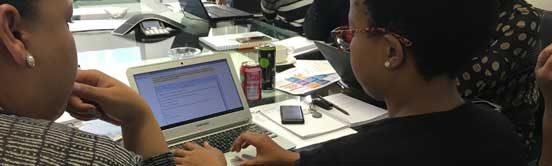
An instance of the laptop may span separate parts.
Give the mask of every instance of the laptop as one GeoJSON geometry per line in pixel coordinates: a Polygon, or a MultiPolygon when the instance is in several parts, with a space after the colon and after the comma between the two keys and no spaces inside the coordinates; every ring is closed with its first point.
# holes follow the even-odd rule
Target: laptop
{"type": "Polygon", "coordinates": [[[244,160],[255,156],[255,148],[248,148],[238,154],[229,151],[234,140],[244,131],[250,131],[268,134],[276,143],[286,149],[291,149],[296,146],[289,141],[253,123],[249,108],[231,59],[228,54],[215,54],[187,59],[130,68],[127,73],[131,87],[136,90],[149,104],[170,148],[175,149],[182,148],[182,142],[189,142],[202,143],[206,141],[223,152],[229,165],[234,165],[244,160]]]}
{"type": "Polygon", "coordinates": [[[319,41],[315,41],[315,43],[316,47],[320,50],[321,54],[325,57],[325,59],[329,61],[332,66],[336,71],[341,78],[344,83],[345,83],[350,87],[358,89],[362,89],[362,88],[356,79],[353,72],[352,67],[350,64],[350,53],[342,51],[339,49],[335,47],[325,43],[319,41]]]}
{"type": "Polygon", "coordinates": [[[206,5],[200,0],[179,0],[181,8],[184,11],[194,15],[211,23],[221,21],[237,19],[254,17],[254,15],[250,13],[233,8],[223,5],[208,4],[206,5]]]}

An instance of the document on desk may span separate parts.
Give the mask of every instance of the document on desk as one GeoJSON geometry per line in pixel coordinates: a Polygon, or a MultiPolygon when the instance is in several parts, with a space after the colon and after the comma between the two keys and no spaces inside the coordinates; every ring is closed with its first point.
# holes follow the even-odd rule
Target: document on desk
{"type": "Polygon", "coordinates": [[[91,133],[99,135],[106,136],[112,140],[116,141],[122,139],[122,130],[120,126],[116,126],[107,122],[100,120],[93,120],[91,121],[82,122],[82,124],[78,126],[77,126],[80,130],[91,133]]]}
{"type": "MultiPolygon", "coordinates": [[[[262,112],[268,110],[279,110],[280,105],[299,105],[306,106],[306,104],[301,104],[301,102],[297,100],[291,99],[279,103],[269,104],[251,108],[253,120],[255,123],[265,128],[269,129],[273,132],[287,139],[296,144],[296,148],[301,148],[325,142],[343,137],[357,133],[357,131],[347,127],[313,137],[309,138],[303,138],[283,127],[280,122],[276,122],[261,113],[262,112]]],[[[307,113],[308,111],[303,110],[307,113]]]]}
{"type": "Polygon", "coordinates": [[[373,105],[366,103],[362,101],[341,93],[324,97],[324,99],[333,104],[347,111],[351,115],[346,115],[339,111],[335,108],[331,110],[327,111],[323,111],[324,114],[328,115],[347,123],[352,127],[354,127],[366,124],[386,118],[388,115],[388,111],[373,105]]]}
{"type": "Polygon", "coordinates": [[[348,128],[348,125],[341,121],[335,119],[329,116],[323,116],[320,118],[314,118],[308,110],[308,106],[305,104],[299,104],[287,101],[287,102],[278,103],[269,109],[258,111],[273,122],[284,128],[294,134],[304,139],[312,138],[318,136],[335,131],[346,128],[348,128]],[[282,124],[281,122],[280,105],[301,105],[303,109],[305,124],[282,124]]]}
{"type": "Polygon", "coordinates": [[[277,74],[276,79],[276,89],[289,93],[293,95],[304,95],[325,87],[334,83],[341,79],[338,74],[334,73],[324,74],[319,73],[327,73],[326,71],[312,68],[306,69],[310,67],[295,67],[297,68],[292,68],[285,71],[277,74]]]}
{"type": "Polygon", "coordinates": [[[314,43],[314,41],[313,41],[301,36],[298,36],[294,37],[275,42],[272,44],[285,46],[288,50],[289,56],[295,57],[296,56],[312,52],[319,50],[318,49],[314,43]]]}
{"type": "Polygon", "coordinates": [[[248,33],[232,34],[216,36],[200,37],[199,40],[204,44],[218,51],[230,50],[237,49],[255,47],[260,45],[278,41],[278,39],[269,36],[261,32],[246,32],[248,33]],[[264,37],[270,40],[251,40],[247,42],[240,42],[241,39],[251,39],[257,37],[264,37]]]}
{"type": "Polygon", "coordinates": [[[333,74],[337,73],[336,71],[327,60],[297,60],[295,64],[296,68],[302,71],[304,71],[304,74],[309,75],[318,75],[329,74],[333,74]]]}

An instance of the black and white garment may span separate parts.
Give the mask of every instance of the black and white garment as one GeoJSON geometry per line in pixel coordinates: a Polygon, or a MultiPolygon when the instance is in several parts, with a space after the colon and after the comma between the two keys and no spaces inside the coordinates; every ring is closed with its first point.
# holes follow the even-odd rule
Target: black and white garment
{"type": "Polygon", "coordinates": [[[134,165],[153,166],[160,166],[175,165],[172,152],[158,155],[147,160],[143,160],[141,156],[135,154],[125,149],[119,144],[106,137],[99,136],[81,131],[67,126],[49,121],[0,114],[0,165],[5,166],[18,165],[26,165],[30,166],[39,165],[86,165],[109,166],[130,166],[134,165]]]}
{"type": "Polygon", "coordinates": [[[498,18],[498,24],[495,30],[491,45],[487,50],[485,54],[473,58],[471,65],[467,66],[460,74],[458,78],[458,87],[463,97],[470,99],[479,98],[493,102],[503,107],[503,114],[507,116],[516,127],[517,132],[521,137],[523,142],[528,148],[528,160],[534,160],[537,152],[534,132],[536,127],[535,122],[534,112],[538,107],[538,101],[539,95],[535,80],[534,71],[536,60],[540,50],[538,45],[540,28],[540,20],[537,11],[529,4],[522,0],[512,0],[513,3],[503,6],[498,18]]]}
{"type": "Polygon", "coordinates": [[[303,28],[303,24],[305,20],[306,13],[314,0],[261,0],[261,6],[263,11],[263,15],[270,20],[274,20],[276,25],[280,27],[294,31],[300,33],[302,33],[303,28]]]}

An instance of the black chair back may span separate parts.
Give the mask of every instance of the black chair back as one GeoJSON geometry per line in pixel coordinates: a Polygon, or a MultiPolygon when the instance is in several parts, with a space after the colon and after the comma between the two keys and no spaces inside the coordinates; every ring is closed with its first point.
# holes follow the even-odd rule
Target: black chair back
{"type": "Polygon", "coordinates": [[[544,48],[549,45],[552,44],[552,11],[548,11],[544,10],[542,12],[541,31],[542,47],[544,48]]]}

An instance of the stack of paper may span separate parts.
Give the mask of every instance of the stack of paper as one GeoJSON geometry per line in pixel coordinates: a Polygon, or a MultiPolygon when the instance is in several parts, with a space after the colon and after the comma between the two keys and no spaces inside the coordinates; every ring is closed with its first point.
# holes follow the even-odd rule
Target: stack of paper
{"type": "Polygon", "coordinates": [[[276,89],[295,95],[303,95],[325,87],[342,79],[339,76],[327,61],[304,61],[300,60],[302,61],[297,61],[296,67],[277,74],[276,79],[276,89]]]}
{"type": "Polygon", "coordinates": [[[216,36],[204,37],[200,37],[199,40],[204,44],[218,51],[229,50],[235,49],[246,48],[254,46],[258,46],[264,44],[273,42],[278,41],[278,40],[260,32],[250,32],[246,33],[235,34],[216,36]],[[270,38],[272,40],[265,41],[261,41],[248,43],[244,43],[238,42],[237,38],[238,39],[243,39],[253,37],[260,37],[258,36],[262,36],[270,38]]]}
{"type": "Polygon", "coordinates": [[[271,132],[276,133],[280,136],[287,139],[296,145],[296,148],[299,149],[313,145],[325,142],[343,137],[358,133],[358,132],[350,128],[346,128],[325,134],[319,136],[306,139],[300,137],[270,120],[265,116],[258,112],[252,113],[253,120],[255,123],[267,129],[270,129],[271,132]]]}
{"type": "Polygon", "coordinates": [[[327,60],[297,60],[296,65],[295,63],[296,68],[308,75],[315,75],[332,74],[337,73],[336,71],[327,60]]]}
{"type": "Polygon", "coordinates": [[[300,55],[318,50],[318,49],[312,40],[308,40],[307,38],[301,36],[297,36],[295,37],[294,37],[283,40],[276,42],[273,43],[276,45],[280,45],[285,46],[288,50],[289,56],[296,57],[294,56],[300,55]]]}
{"type": "Polygon", "coordinates": [[[348,128],[348,125],[344,123],[329,116],[323,116],[320,118],[314,118],[308,110],[308,106],[301,104],[303,111],[305,123],[303,124],[281,124],[281,116],[280,112],[279,105],[289,105],[291,102],[284,102],[276,105],[275,104],[275,108],[264,110],[258,111],[268,119],[282,127],[286,129],[286,130],[303,139],[311,138],[322,135],[339,130],[343,129],[348,128]]]}
{"type": "Polygon", "coordinates": [[[324,113],[335,118],[347,123],[352,127],[363,125],[369,123],[386,118],[388,115],[388,111],[370,104],[364,102],[346,95],[340,93],[324,97],[324,99],[336,106],[341,108],[349,113],[351,115],[346,115],[335,108],[329,111],[324,111],[324,113]]]}

